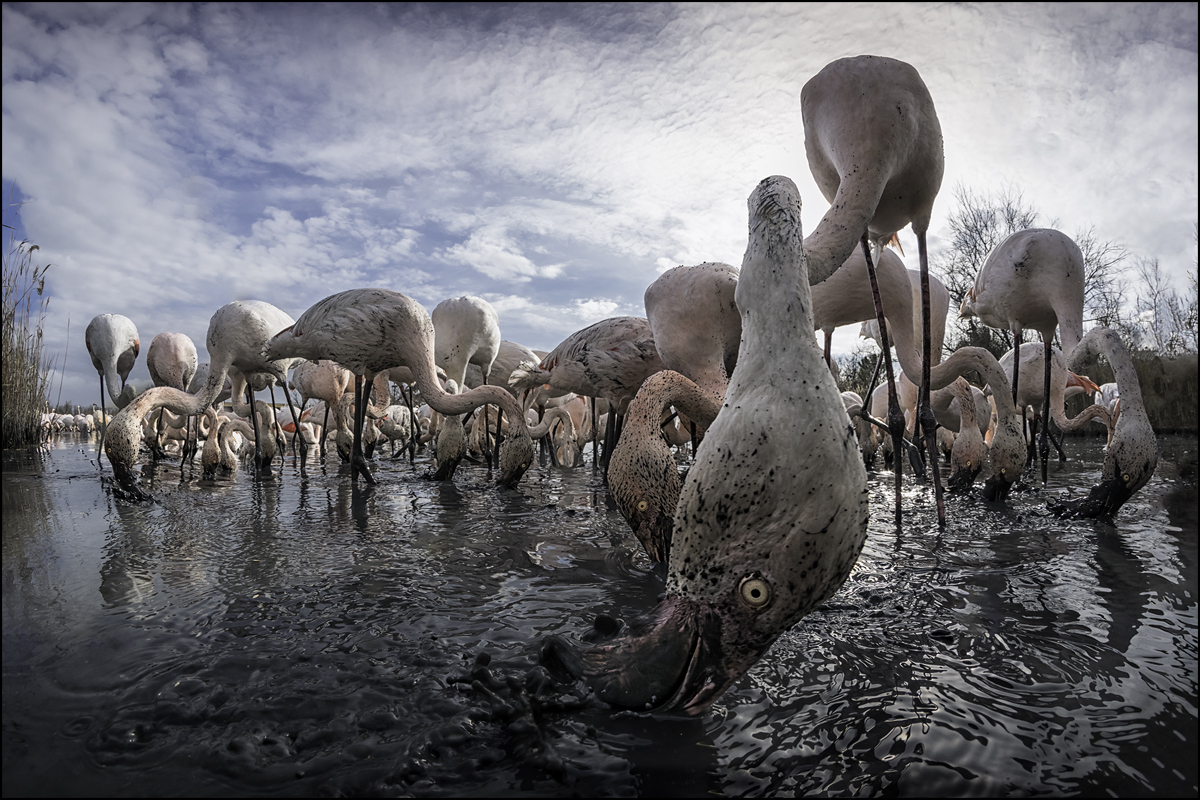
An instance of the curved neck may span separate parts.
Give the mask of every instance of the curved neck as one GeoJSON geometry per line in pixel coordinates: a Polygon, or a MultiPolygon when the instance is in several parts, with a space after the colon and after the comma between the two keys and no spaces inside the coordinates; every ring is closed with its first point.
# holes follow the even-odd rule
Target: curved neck
{"type": "Polygon", "coordinates": [[[978,425],[975,402],[969,385],[965,379],[959,377],[949,387],[959,405],[959,433],[973,429],[978,433],[978,425]]]}
{"type": "Polygon", "coordinates": [[[1070,369],[1078,370],[1082,361],[1090,354],[1104,355],[1112,369],[1120,393],[1121,417],[1131,413],[1136,417],[1148,420],[1146,413],[1138,376],[1127,348],[1115,332],[1106,328],[1094,328],[1086,334],[1070,354],[1070,369]]]}
{"type": "Polygon", "coordinates": [[[813,285],[823,282],[841,266],[859,244],[872,218],[882,196],[885,185],[882,180],[870,181],[853,176],[843,176],[830,208],[803,243],[808,262],[808,284],[813,285]]]}
{"type": "Polygon", "coordinates": [[[523,413],[512,394],[499,386],[484,385],[457,395],[448,394],[437,381],[433,362],[427,351],[427,358],[417,359],[417,363],[408,365],[412,371],[418,388],[425,402],[434,410],[444,415],[454,415],[467,413],[484,404],[493,404],[502,408],[511,419],[519,421],[518,435],[529,436],[529,431],[523,413]]]}
{"type": "Polygon", "coordinates": [[[996,358],[988,350],[978,347],[964,347],[954,352],[941,363],[930,370],[930,390],[936,390],[947,386],[963,374],[972,370],[978,372],[991,388],[998,415],[1005,417],[1009,417],[1017,413],[1013,400],[1009,381],[996,358]]]}
{"type": "Polygon", "coordinates": [[[569,432],[574,432],[574,423],[569,413],[560,406],[547,409],[540,422],[528,428],[530,436],[534,439],[539,439],[546,435],[556,421],[562,422],[569,432]]]}

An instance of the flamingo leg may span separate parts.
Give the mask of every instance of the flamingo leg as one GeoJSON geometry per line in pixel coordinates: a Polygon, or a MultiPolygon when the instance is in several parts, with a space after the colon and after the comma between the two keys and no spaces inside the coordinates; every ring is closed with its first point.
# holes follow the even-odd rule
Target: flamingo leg
{"type": "Polygon", "coordinates": [[[1047,479],[1049,448],[1048,437],[1050,414],[1049,415],[1050,402],[1051,356],[1052,336],[1048,338],[1044,337],[1044,383],[1042,428],[1041,432],[1039,452],[1041,463],[1041,471],[1043,487],[1046,483],[1047,479]]]}
{"type": "Polygon", "coordinates": [[[597,420],[596,405],[596,401],[593,396],[589,401],[591,405],[591,418],[592,424],[591,428],[593,443],[593,471],[597,468],[599,461],[597,456],[598,448],[598,438],[596,435],[597,420]]]}
{"type": "Polygon", "coordinates": [[[363,390],[364,377],[356,374],[355,384],[354,436],[351,457],[351,476],[352,482],[356,482],[358,473],[361,472],[367,483],[374,485],[378,482],[371,474],[362,450],[362,430],[365,423],[366,413],[366,399],[367,392],[363,390]]]}
{"type": "Polygon", "coordinates": [[[891,362],[889,339],[876,275],[867,234],[864,230],[861,241],[871,286],[880,332],[882,351],[880,357],[884,360],[889,391],[888,427],[893,439],[893,467],[895,478],[895,518],[898,526],[901,520],[901,498],[903,463],[900,455],[905,425],[904,415],[900,408],[896,391],[894,374],[891,362]]]}
{"type": "Polygon", "coordinates": [[[328,427],[329,404],[326,400],[322,429],[322,433],[320,441],[320,457],[323,463],[325,461],[326,451],[326,443],[328,427]]]}
{"type": "Polygon", "coordinates": [[[250,381],[246,381],[245,392],[250,410],[250,414],[255,441],[255,447],[254,462],[256,467],[261,467],[265,465],[263,454],[259,438],[259,424],[257,412],[254,405],[254,394],[249,382],[250,381]]]}
{"type": "Polygon", "coordinates": [[[1053,432],[1049,433],[1049,440],[1054,446],[1058,454],[1059,461],[1062,462],[1068,461],[1062,448],[1062,444],[1060,440],[1063,438],[1060,430],[1060,435],[1057,439],[1053,432]]]}
{"type": "Polygon", "coordinates": [[[100,397],[101,401],[100,408],[104,418],[101,424],[101,429],[100,444],[97,457],[97,463],[100,464],[100,456],[103,452],[103,448],[107,425],[107,414],[103,413],[105,409],[104,404],[104,391],[105,391],[103,374],[100,374],[100,397]]]}
{"type": "Polygon", "coordinates": [[[602,465],[606,486],[607,484],[607,476],[611,452],[618,440],[618,436],[616,420],[616,408],[610,399],[609,408],[610,406],[608,421],[606,427],[605,438],[602,459],[602,465]]]}
{"type": "MultiPolygon", "coordinates": [[[[276,401],[273,393],[274,384],[268,384],[268,388],[271,399],[271,403],[272,417],[271,422],[272,432],[276,440],[276,445],[281,457],[281,463],[284,459],[284,455],[286,452],[286,443],[283,439],[278,427],[275,423],[275,417],[274,417],[276,401]]],[[[293,453],[295,453],[295,441],[293,438],[293,453]]],[[[290,396],[289,398],[289,409],[290,407],[290,396]]]]}
{"type": "MultiPolygon", "coordinates": [[[[489,471],[493,468],[493,456],[491,448],[491,438],[490,433],[488,404],[484,404],[482,408],[482,420],[484,428],[484,444],[483,448],[487,467],[489,471]]],[[[483,375],[483,385],[488,385],[488,376],[486,372],[483,375]]]]}
{"type": "Polygon", "coordinates": [[[1014,405],[1017,403],[1019,368],[1022,342],[1022,331],[1018,329],[1014,331],[1014,358],[1012,384],[1012,394],[1014,405]]]}
{"type": "Polygon", "coordinates": [[[405,391],[404,395],[410,415],[410,437],[408,447],[410,464],[414,464],[417,441],[417,431],[419,430],[413,402],[413,392],[411,386],[404,386],[405,391]]]}
{"type": "Polygon", "coordinates": [[[919,401],[918,417],[928,451],[927,463],[931,466],[935,491],[935,498],[938,515],[939,527],[944,528],[946,524],[944,499],[936,448],[936,421],[930,403],[931,333],[931,316],[929,278],[925,231],[916,231],[918,241],[922,296],[923,349],[922,356],[922,371],[919,401]]]}
{"type": "MultiPolygon", "coordinates": [[[[290,392],[285,390],[285,394],[294,425],[295,432],[293,438],[293,453],[297,447],[297,439],[299,443],[300,467],[301,475],[305,477],[308,446],[302,434],[300,426],[300,417],[294,405],[290,392]]],[[[301,405],[301,414],[303,409],[301,405]]]]}
{"type": "MultiPolygon", "coordinates": [[[[538,440],[539,466],[546,466],[548,459],[546,441],[543,438],[538,440]]],[[[539,425],[543,421],[545,413],[545,406],[539,403],[537,407],[539,425]]]]}

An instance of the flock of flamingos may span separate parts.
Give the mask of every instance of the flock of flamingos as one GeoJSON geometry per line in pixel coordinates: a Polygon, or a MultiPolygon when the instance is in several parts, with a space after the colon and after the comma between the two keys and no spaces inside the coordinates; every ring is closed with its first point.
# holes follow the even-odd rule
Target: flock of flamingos
{"type": "MultiPolygon", "coordinates": [[[[260,464],[273,457],[279,421],[253,391],[290,382],[303,398],[299,411],[284,388],[303,475],[310,443],[324,448],[330,409],[351,480],[376,483],[365,456],[378,419],[386,433],[407,439],[419,433],[412,403],[391,406],[389,382],[407,385],[433,410],[438,479],[448,479],[468,446],[462,416],[479,408],[469,434],[490,462],[494,444],[500,484],[514,486],[536,457],[535,439],[557,435],[549,450],[570,465],[575,431],[595,441],[597,403],[609,410],[603,457],[610,492],[652,560],[666,563],[666,597],[648,617],[584,649],[556,636],[543,642],[542,657],[588,682],[600,699],[618,706],[700,713],[763,654],[775,639],[840,588],[859,556],[868,526],[867,468],[882,434],[895,462],[897,520],[900,516],[901,452],[937,465],[938,428],[954,432],[949,489],[964,490],[982,473],[984,498],[1001,503],[1037,448],[1026,430],[1027,407],[1042,408],[1064,432],[1095,418],[1110,428],[1101,482],[1083,499],[1050,506],[1064,516],[1111,516],[1150,479],[1159,452],[1129,355],[1117,335],[1104,328],[1083,332],[1084,264],[1077,244],[1055,229],[1016,232],[989,255],[959,313],[1014,332],[1018,348],[1000,361],[984,349],[965,347],[941,359],[948,295],[928,274],[926,235],[943,172],[943,137],[930,93],[913,66],[887,57],[863,56],[832,62],[806,83],[801,96],[806,152],[815,179],[831,207],[807,238],[801,232],[799,191],[788,177],[768,176],[749,194],[749,238],[741,270],[718,262],[670,269],[645,290],[646,317],[613,317],[576,332],[545,356],[501,339],[496,312],[479,297],[447,299],[430,314],[412,298],[388,289],[352,289],[327,297],[295,319],[266,302],[238,300],[215,311],[207,333],[208,370],[197,375],[195,345],[183,334],[160,333],[146,355],[156,387],[137,395],[125,382],[139,350],[136,328],[122,315],[98,315],[87,328],[87,349],[119,412],[107,422],[102,441],[122,497],[149,500],[132,472],[143,442],[159,451],[173,414],[190,463],[201,430],[205,470],[237,467],[228,438],[234,431],[252,437],[260,464]],[[836,326],[870,321],[877,326],[886,380],[867,400],[839,392],[828,361],[829,334],[836,326]],[[1119,404],[1098,403],[1072,419],[1063,412],[1066,395],[1098,388],[1070,369],[1091,354],[1103,354],[1115,372],[1119,404]],[[885,244],[910,223],[918,240],[920,272],[910,274],[885,244]],[[695,458],[683,481],[672,448],[691,436],[695,458]],[[233,396],[235,416],[216,413],[223,388],[233,396]],[[983,377],[991,398],[960,376],[971,371],[983,377]],[[325,416],[303,410],[313,397],[325,398],[325,416]],[[1041,333],[1042,343],[1021,344],[1025,328],[1041,333]],[[890,342],[894,341],[902,375],[893,374],[890,342]],[[814,332],[825,330],[824,354],[814,332]],[[1057,329],[1064,349],[1051,347],[1057,329]]],[[[1039,445],[1044,483],[1049,424],[1041,424],[1039,445]]],[[[941,524],[946,516],[937,468],[932,480],[941,524]]]]}

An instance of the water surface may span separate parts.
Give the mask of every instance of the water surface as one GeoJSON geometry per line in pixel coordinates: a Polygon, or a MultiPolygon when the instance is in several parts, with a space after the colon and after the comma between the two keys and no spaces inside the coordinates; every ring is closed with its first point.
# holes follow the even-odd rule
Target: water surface
{"type": "Polygon", "coordinates": [[[839,595],[778,640],[768,654],[699,720],[613,711],[537,668],[537,647],[544,634],[585,635],[599,612],[630,619],[654,606],[664,586],[591,470],[533,466],[516,491],[494,488],[483,465],[464,464],[451,484],[424,480],[432,462],[377,459],[378,488],[356,491],[335,461],[301,479],[291,461],[263,476],[247,471],[210,481],[170,460],[142,471],[158,502],[139,506],[114,499],[91,442],[66,436],[38,455],[6,453],[3,470],[3,787],[6,795],[120,794],[659,795],[812,793],[842,795],[1197,794],[1196,439],[1165,436],[1158,472],[1112,523],[1056,520],[1044,511],[1047,497],[1080,496],[1099,479],[1103,439],[1068,439],[1068,463],[1052,462],[1048,488],[1012,495],[1008,508],[991,508],[974,497],[948,498],[949,526],[939,532],[927,487],[906,488],[904,527],[892,523],[890,472],[871,475],[872,515],[866,548],[839,595]]]}

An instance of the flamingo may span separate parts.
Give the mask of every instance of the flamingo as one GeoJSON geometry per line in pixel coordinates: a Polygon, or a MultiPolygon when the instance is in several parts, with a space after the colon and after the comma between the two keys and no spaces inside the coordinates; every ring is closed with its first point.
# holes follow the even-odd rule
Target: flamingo
{"type": "Polygon", "coordinates": [[[623,316],[602,320],[572,334],[545,356],[539,364],[524,361],[510,376],[509,385],[519,390],[532,389],[544,384],[549,386],[551,395],[572,393],[588,397],[607,399],[614,413],[610,415],[606,439],[605,460],[611,451],[610,445],[615,437],[615,418],[625,410],[637,391],[648,376],[664,368],[655,345],[649,321],[641,317],[623,316]]]}
{"type": "MultiPolygon", "coordinates": [[[[195,415],[203,413],[218,397],[231,370],[244,383],[243,375],[264,372],[283,383],[293,359],[264,360],[262,351],[269,338],[293,321],[286,313],[270,304],[253,300],[232,302],[217,310],[210,320],[206,341],[208,351],[212,359],[207,380],[199,392],[192,394],[167,386],[149,388],[118,413],[111,422],[112,433],[105,442],[104,448],[113,466],[118,491],[133,499],[143,501],[152,498],[139,488],[131,467],[137,458],[141,418],[160,408],[166,408],[176,414],[195,415]]],[[[299,422],[289,395],[288,400],[295,422],[299,422]]],[[[240,388],[235,386],[234,398],[240,396],[240,388]]],[[[307,447],[301,442],[302,460],[307,447]]],[[[256,454],[261,451],[256,444],[256,454]]]]}
{"type": "MultiPolygon", "coordinates": [[[[508,389],[517,398],[519,393],[507,383],[511,374],[522,362],[530,361],[535,363],[541,359],[531,348],[506,340],[501,340],[486,380],[480,367],[473,363],[468,363],[464,379],[466,388],[474,388],[488,383],[508,389]]],[[[468,448],[473,452],[486,452],[488,428],[481,425],[473,428],[468,448]]],[[[495,424],[498,430],[500,421],[495,424]]]]}
{"type": "MultiPolygon", "coordinates": [[[[146,359],[151,378],[155,386],[169,386],[186,392],[198,368],[198,358],[196,348],[190,337],[182,333],[164,332],[156,335],[152,340],[149,346],[146,359]]],[[[190,434],[190,417],[185,419],[185,440],[181,465],[190,457],[191,442],[187,438],[190,434]]],[[[160,413],[156,427],[157,435],[154,450],[160,450],[162,446],[158,439],[162,436],[163,420],[160,413]]]]}
{"type": "MultiPolygon", "coordinates": [[[[929,369],[931,365],[931,328],[926,235],[944,170],[942,133],[931,95],[916,69],[903,61],[877,56],[860,56],[832,61],[802,87],[801,100],[806,155],[816,183],[831,206],[805,244],[815,258],[809,269],[810,282],[818,285],[843,263],[859,242],[863,248],[883,340],[887,340],[883,308],[867,244],[872,240],[878,249],[910,223],[917,238],[922,284],[923,344],[919,415],[932,463],[936,464],[935,421],[929,406],[929,369]]],[[[897,444],[900,416],[893,389],[889,391],[889,427],[897,444]]],[[[940,526],[946,522],[938,470],[933,471],[940,526]]],[[[895,498],[896,520],[900,521],[901,471],[896,469],[895,498]]],[[[895,386],[886,345],[884,355],[889,387],[895,386]]]]}
{"type": "Polygon", "coordinates": [[[952,491],[962,491],[970,487],[981,470],[987,455],[987,449],[977,417],[978,408],[972,387],[960,376],[951,385],[959,412],[958,429],[951,451],[951,474],[946,485],[952,491]]]}
{"type": "Polygon", "coordinates": [[[675,513],[665,597],[651,613],[615,641],[580,652],[556,636],[543,644],[543,656],[586,678],[601,699],[617,706],[701,713],[766,652],[777,637],[836,592],[848,576],[865,542],[868,511],[866,476],[843,405],[814,335],[798,192],[790,179],[774,176],[762,181],[749,198],[750,232],[736,295],[742,321],[741,347],[722,410],[710,427],[685,482],[675,513]]]}
{"type": "Polygon", "coordinates": [[[1088,332],[1072,351],[1070,365],[1082,363],[1090,354],[1102,354],[1107,358],[1119,388],[1121,409],[1105,453],[1101,482],[1090,490],[1088,497],[1074,502],[1050,503],[1050,509],[1056,514],[1067,517],[1114,517],[1125,502],[1149,481],[1155,471],[1160,452],[1159,445],[1145,409],[1138,376],[1127,349],[1117,334],[1110,329],[1099,327],[1088,332]]]}
{"type": "MultiPolygon", "coordinates": [[[[1062,351],[1052,347],[1050,388],[1051,414],[1044,414],[1044,385],[1030,379],[1034,376],[1042,377],[1045,371],[1044,360],[1045,348],[1037,343],[1024,343],[1020,349],[1020,364],[1014,368],[1013,361],[1015,350],[1010,350],[999,360],[1003,369],[1016,375],[1020,385],[1016,395],[1016,406],[1022,409],[1032,408],[1035,416],[1042,420],[1043,431],[1047,426],[1047,420],[1052,417],[1061,431],[1068,432],[1078,428],[1085,420],[1096,419],[1112,427],[1110,414],[1100,414],[1090,408],[1071,419],[1066,418],[1064,404],[1066,398],[1085,392],[1094,393],[1099,388],[1091,379],[1067,370],[1066,359],[1062,351]]],[[[1107,406],[1096,406],[1107,411],[1107,406]]]]}
{"type": "MultiPolygon", "coordinates": [[[[481,298],[470,295],[441,301],[431,315],[435,331],[435,361],[459,387],[464,387],[468,362],[480,367],[485,386],[498,351],[501,339],[498,317],[493,307],[481,298]]],[[[484,450],[490,470],[493,457],[485,439],[484,450]]],[[[485,403],[483,411],[485,437],[487,430],[487,407],[485,403]]]]}
{"type": "Polygon", "coordinates": [[[1002,367],[991,353],[981,347],[963,347],[950,355],[939,365],[930,371],[930,387],[934,390],[943,389],[967,372],[974,371],[980,374],[992,391],[992,399],[995,405],[991,427],[992,435],[987,461],[990,468],[983,492],[984,499],[1004,503],[1012,486],[1022,473],[1026,463],[1026,450],[1022,428],[1022,415],[1010,396],[1008,379],[1002,367]]]}
{"type": "MultiPolygon", "coordinates": [[[[386,375],[387,380],[401,386],[401,394],[405,402],[410,418],[416,418],[416,410],[413,403],[413,388],[416,384],[411,370],[404,366],[392,368],[381,374],[386,375]],[[407,393],[402,387],[408,386],[407,393]]],[[[410,463],[414,460],[416,447],[420,432],[418,425],[410,428],[411,433],[408,444],[410,463]]],[[[439,365],[434,372],[439,380],[444,382],[449,377],[439,365]]],[[[468,363],[468,376],[472,367],[478,372],[478,367],[468,363]]],[[[481,382],[470,386],[471,389],[483,382],[481,382]]],[[[392,458],[399,457],[395,453],[392,458]]],[[[378,392],[378,382],[376,386],[378,392]]]]}
{"type": "MultiPolygon", "coordinates": [[[[830,350],[833,329],[862,321],[865,331],[875,331],[873,337],[878,342],[878,326],[867,265],[861,249],[856,249],[826,281],[812,286],[813,318],[815,327],[824,333],[826,361],[831,365],[830,350]]],[[[890,344],[895,342],[902,369],[908,367],[919,378],[918,349],[913,340],[912,288],[902,259],[889,249],[884,249],[874,267],[885,318],[889,321],[890,344]]]]}
{"type": "Polygon", "coordinates": [[[669,556],[675,512],[682,486],[675,460],[661,429],[663,411],[673,405],[706,430],[718,416],[725,393],[722,386],[719,398],[680,373],[672,370],[663,370],[648,377],[629,406],[619,440],[613,452],[609,468],[609,488],[614,501],[653,561],[666,562],[669,556]]]}
{"type": "MultiPolygon", "coordinates": [[[[85,343],[93,364],[100,377],[100,409],[104,408],[105,385],[114,404],[121,410],[133,400],[136,393],[133,386],[126,383],[140,350],[140,344],[136,327],[128,317],[115,314],[102,314],[92,318],[85,331],[85,343]],[[116,385],[119,377],[120,388],[116,385]]],[[[101,449],[103,449],[107,425],[101,427],[101,449]]]]}
{"type": "Polygon", "coordinates": [[[521,410],[510,393],[499,387],[485,386],[457,395],[447,393],[437,384],[434,359],[434,328],[429,315],[420,304],[401,293],[385,289],[355,289],[332,295],[314,305],[267,343],[263,354],[268,358],[300,357],[315,360],[326,358],[341,364],[356,375],[356,411],[352,479],[360,472],[369,483],[376,483],[362,455],[361,438],[366,413],[366,403],[359,388],[359,376],[373,383],[377,374],[396,366],[408,366],[425,402],[441,414],[463,414],[485,403],[498,404],[520,422],[516,436],[506,440],[501,449],[499,484],[514,487],[532,461],[533,448],[521,410]]]}
{"type": "MultiPolygon", "coordinates": [[[[1051,229],[1036,228],[1015,232],[993,249],[978,272],[974,285],[965,295],[960,308],[960,318],[977,317],[988,326],[1012,330],[1015,342],[1014,349],[1021,348],[1023,329],[1031,328],[1040,332],[1047,355],[1044,361],[1044,395],[1050,395],[1051,361],[1049,354],[1056,329],[1060,331],[1064,354],[1070,355],[1082,337],[1085,271],[1082,253],[1076,243],[1062,232],[1051,229]]],[[[1043,425],[1039,448],[1040,452],[1043,484],[1047,481],[1048,427],[1043,425]]],[[[1018,368],[1013,363],[1012,393],[1016,399],[1019,385],[1018,368]]]]}
{"type": "MultiPolygon", "coordinates": [[[[330,360],[302,361],[295,366],[292,375],[292,385],[299,393],[301,400],[301,414],[309,399],[317,398],[325,401],[322,430],[328,430],[328,422],[329,408],[337,406],[339,400],[349,387],[352,376],[348,370],[330,360]]],[[[325,437],[321,437],[320,448],[320,456],[323,461],[325,457],[325,437]]]]}
{"type": "Polygon", "coordinates": [[[739,271],[730,265],[717,262],[708,262],[693,266],[678,266],[663,272],[644,292],[644,302],[656,349],[665,368],[682,374],[719,403],[723,401],[729,377],[736,365],[741,332],[741,319],[734,299],[739,271]]]}

